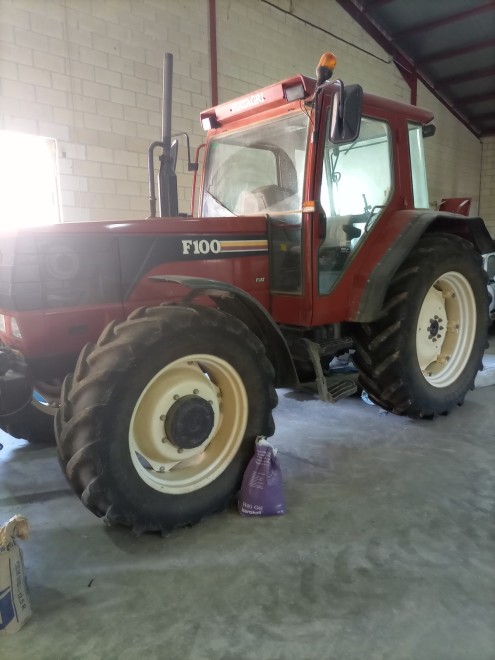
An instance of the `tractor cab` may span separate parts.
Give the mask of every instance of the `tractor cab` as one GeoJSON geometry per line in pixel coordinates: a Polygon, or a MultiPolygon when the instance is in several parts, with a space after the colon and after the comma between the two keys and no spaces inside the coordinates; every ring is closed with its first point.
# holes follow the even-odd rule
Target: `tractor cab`
{"type": "MultiPolygon", "coordinates": [[[[317,80],[296,76],[241,98],[204,111],[201,120],[208,133],[199,215],[204,218],[223,216],[242,217],[265,216],[269,246],[271,313],[279,323],[318,324],[353,318],[359,311],[348,294],[351,281],[353,285],[370,269],[368,250],[360,257],[361,248],[374,232],[375,227],[386,225],[394,212],[402,209],[429,208],[423,150],[423,128],[433,117],[431,112],[366,94],[356,85],[345,87],[341,81],[329,81],[336,61],[328,52],[320,61],[317,80]],[[328,300],[330,294],[333,300],[330,319],[328,300]]],[[[383,254],[396,238],[396,229],[380,229],[379,243],[374,247],[375,255],[383,254]]]]}

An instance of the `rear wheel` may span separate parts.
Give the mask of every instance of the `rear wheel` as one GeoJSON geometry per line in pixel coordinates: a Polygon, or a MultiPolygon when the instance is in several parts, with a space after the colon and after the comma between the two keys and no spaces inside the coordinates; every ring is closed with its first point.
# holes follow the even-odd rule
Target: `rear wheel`
{"type": "Polygon", "coordinates": [[[105,330],[96,346],[83,349],[74,375],[64,383],[62,405],[56,421],[59,456],[69,482],[86,506],[107,522],[131,526],[137,534],[149,530],[167,531],[197,522],[206,515],[224,508],[239,488],[243,473],[252,454],[256,436],[274,434],[272,410],[278,400],[273,385],[273,370],[262,345],[243,323],[214,309],[165,305],[160,307],[137,310],[125,322],[111,325],[105,330]]]}
{"type": "Polygon", "coordinates": [[[360,325],[355,332],[355,362],[360,372],[361,383],[373,400],[387,410],[415,417],[429,417],[446,413],[456,405],[461,405],[468,390],[473,388],[476,374],[482,366],[482,358],[486,342],[488,321],[486,279],[479,256],[468,242],[452,235],[432,235],[421,240],[394,277],[386,297],[383,316],[378,322],[360,325]]]}

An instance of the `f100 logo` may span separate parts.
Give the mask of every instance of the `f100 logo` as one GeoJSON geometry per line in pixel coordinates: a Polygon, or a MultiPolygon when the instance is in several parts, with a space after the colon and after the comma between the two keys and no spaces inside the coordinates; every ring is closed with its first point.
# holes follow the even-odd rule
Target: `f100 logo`
{"type": "Polygon", "coordinates": [[[183,239],[182,242],[182,254],[187,255],[191,254],[198,255],[206,255],[211,253],[216,254],[220,253],[221,249],[220,241],[216,239],[211,240],[203,239],[199,240],[183,239]]]}

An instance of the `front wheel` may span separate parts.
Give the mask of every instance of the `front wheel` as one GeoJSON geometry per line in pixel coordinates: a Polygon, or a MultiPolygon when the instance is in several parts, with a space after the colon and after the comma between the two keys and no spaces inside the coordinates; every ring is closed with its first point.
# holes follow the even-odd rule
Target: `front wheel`
{"type": "Polygon", "coordinates": [[[138,533],[149,530],[169,531],[177,527],[195,523],[207,515],[224,508],[239,488],[243,473],[252,454],[256,436],[274,434],[272,411],[277,401],[273,383],[273,371],[260,341],[237,319],[210,308],[164,305],[160,307],[137,310],[123,323],[113,323],[106,329],[95,347],[87,346],[80,356],[74,375],[64,383],[61,408],[56,423],[59,456],[70,484],[88,508],[107,522],[131,526],[138,533]]]}
{"type": "Polygon", "coordinates": [[[488,313],[486,278],[479,255],[467,241],[451,235],[431,235],[422,239],[406,260],[393,279],[386,296],[383,316],[376,323],[359,325],[355,331],[355,362],[360,372],[361,383],[373,400],[387,410],[412,417],[430,417],[446,413],[454,406],[461,405],[468,390],[473,388],[476,374],[482,366],[482,358],[487,339],[488,313]]]}

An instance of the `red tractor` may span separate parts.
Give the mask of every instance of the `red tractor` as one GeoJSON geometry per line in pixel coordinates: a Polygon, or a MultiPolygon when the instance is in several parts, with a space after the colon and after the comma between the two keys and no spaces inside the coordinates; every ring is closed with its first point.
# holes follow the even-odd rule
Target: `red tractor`
{"type": "Polygon", "coordinates": [[[152,156],[155,146],[163,147],[159,180],[161,216],[130,222],[96,222],[42,227],[3,235],[0,244],[0,426],[12,435],[36,442],[51,438],[54,425],[59,457],[69,483],[87,508],[110,523],[128,525],[136,531],[168,530],[194,522],[225,507],[236,492],[258,435],[272,436],[277,387],[314,387],[322,399],[331,402],[356,391],[356,381],[328,372],[332,358],[352,349],[360,383],[375,403],[396,414],[430,418],[461,405],[481,365],[488,325],[486,279],[480,255],[492,250],[492,242],[482,219],[429,210],[422,139],[433,132],[431,111],[364,93],[360,87],[330,80],[335,62],[331,54],[324,55],[317,70],[317,80],[297,75],[201,113],[202,126],[208,130],[197,217],[179,216],[169,111],[165,112],[163,141],[150,145],[150,193],[152,216],[157,216],[152,156]]]}

